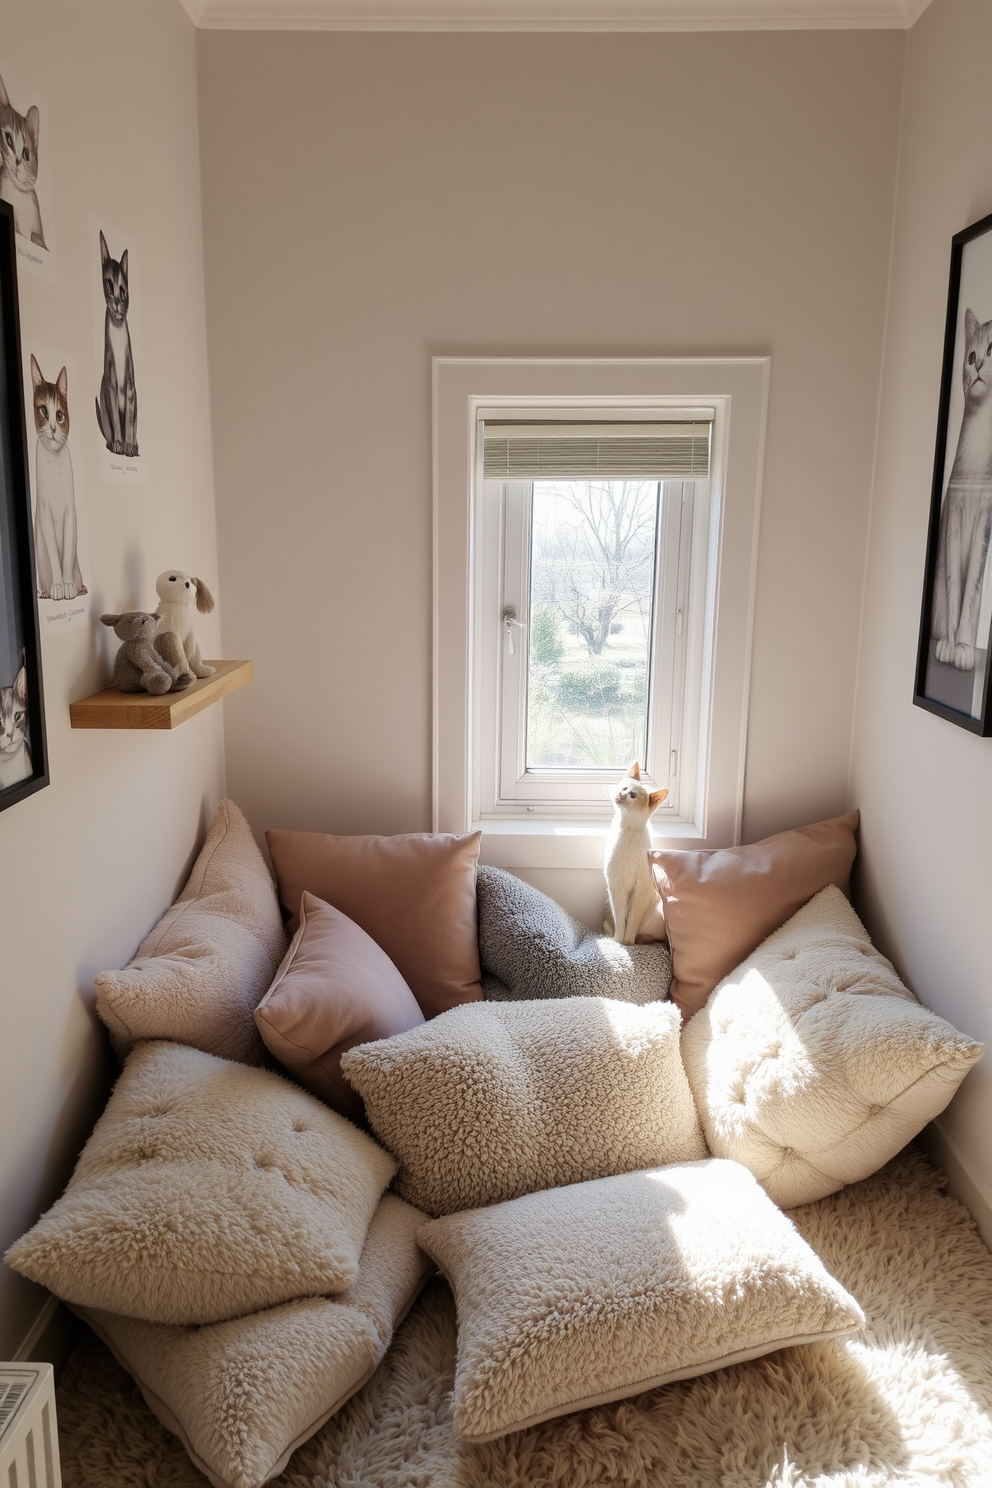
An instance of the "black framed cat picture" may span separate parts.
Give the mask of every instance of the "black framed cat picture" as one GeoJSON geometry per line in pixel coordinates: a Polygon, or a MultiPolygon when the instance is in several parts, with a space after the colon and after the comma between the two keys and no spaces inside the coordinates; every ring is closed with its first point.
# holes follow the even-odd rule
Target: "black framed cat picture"
{"type": "Polygon", "coordinates": [[[14,210],[0,198],[0,462],[0,811],[17,803],[49,784],[35,572],[18,308],[14,210]]]}
{"type": "Polygon", "coordinates": [[[992,566],[987,562],[992,523],[992,214],[953,236],[939,410],[914,703],[983,737],[992,734],[990,642],[992,638],[992,566]]]}

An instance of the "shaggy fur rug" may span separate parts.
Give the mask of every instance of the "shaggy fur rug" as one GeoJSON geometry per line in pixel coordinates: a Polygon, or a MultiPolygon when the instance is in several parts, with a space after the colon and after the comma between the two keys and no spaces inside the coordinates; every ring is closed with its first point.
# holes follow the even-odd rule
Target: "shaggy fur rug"
{"type": "MultiPolygon", "coordinates": [[[[279,1488],[798,1488],[871,1488],[894,1484],[923,1488],[989,1488],[992,1483],[992,1259],[963,1208],[944,1194],[941,1175],[909,1149],[875,1177],[792,1213],[795,1222],[831,1270],[862,1304],[869,1324],[855,1339],[800,1347],[548,1423],[477,1448],[462,1447],[450,1428],[449,1407],[455,1348],[454,1307],[445,1285],[433,1281],[402,1326],[385,1361],[368,1385],[297,1454],[278,1481],[279,1488]]],[[[137,1390],[90,1333],[81,1335],[61,1379],[58,1406],[65,1488],[203,1488],[205,1481],[145,1406],[137,1390]]]]}

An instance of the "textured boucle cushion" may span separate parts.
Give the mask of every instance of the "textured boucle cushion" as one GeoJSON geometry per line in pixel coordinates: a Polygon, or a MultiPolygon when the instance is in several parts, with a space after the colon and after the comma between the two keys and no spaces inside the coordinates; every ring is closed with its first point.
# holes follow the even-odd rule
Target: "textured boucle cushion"
{"type": "Polygon", "coordinates": [[[306,1298],[231,1321],[200,1328],[166,1327],[96,1310],[76,1309],[135,1377],[150,1408],[183,1443],[194,1462],[216,1488],[258,1488],[281,1472],[293,1450],[309,1437],[363,1385],[377,1367],[397,1326],[434,1268],[414,1240],[425,1217],[392,1195],[385,1195],[371,1222],[355,1286],[338,1296],[306,1298]]]}
{"type": "Polygon", "coordinates": [[[494,867],[479,866],[477,880],[480,953],[484,974],[483,987],[488,1000],[516,1000],[595,996],[608,997],[640,1005],[667,997],[671,979],[671,962],[668,947],[662,944],[624,946],[605,936],[595,934],[545,894],[510,873],[494,867]]]}
{"type": "Polygon", "coordinates": [[[679,1054],[679,1013],[672,1004],[657,1002],[641,1008],[599,997],[547,1001],[473,1004],[452,1010],[403,1035],[353,1048],[341,1060],[345,1076],[362,1094],[373,1130],[401,1164],[395,1185],[404,1198],[433,1216],[513,1198],[529,1191],[706,1155],[706,1148],[679,1054]]]}
{"type": "Polygon", "coordinates": [[[395,1161],[368,1136],[311,1096],[272,1072],[228,1062],[178,1044],[142,1043],[131,1054],[104,1113],[86,1145],[64,1196],[7,1252],[7,1263],[70,1303],[116,1311],[153,1322],[191,1324],[224,1320],[297,1297],[343,1291],[356,1280],[359,1257],[373,1213],[395,1169],[395,1161]]]}
{"type": "Polygon", "coordinates": [[[865,1321],[860,1308],[743,1167],[729,1161],[706,1160],[560,1188],[430,1222],[417,1234],[420,1245],[437,1261],[456,1293],[458,1326],[453,1422],[462,1437],[479,1442],[558,1416],[794,1345],[853,1331],[865,1321]]]}
{"type": "Polygon", "coordinates": [[[816,1200],[876,1171],[946,1105],[984,1048],[920,1005],[873,945],[850,904],[838,889],[829,886],[815,896],[719,985],[704,1008],[686,1026],[682,1041],[684,1062],[712,1152],[745,1163],[776,1202],[787,1207],[816,1200]]]}
{"type": "Polygon", "coordinates": [[[265,1050],[253,1020],[254,1008],[269,985],[287,945],[274,883],[242,813],[229,799],[221,802],[184,890],[139,947],[134,959],[124,969],[103,972],[94,979],[97,1009],[122,1059],[138,1039],[172,1039],[227,1058],[256,1063],[265,1062],[265,1050]]]}

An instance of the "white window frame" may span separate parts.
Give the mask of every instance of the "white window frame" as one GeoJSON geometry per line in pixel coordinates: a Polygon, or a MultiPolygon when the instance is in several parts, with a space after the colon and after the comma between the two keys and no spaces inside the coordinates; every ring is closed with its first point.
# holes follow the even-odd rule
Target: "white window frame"
{"type": "Polygon", "coordinates": [[[479,664],[480,630],[477,621],[481,463],[478,443],[482,417],[558,419],[572,417],[608,419],[613,410],[635,411],[646,421],[689,406],[712,408],[714,415],[706,562],[708,615],[698,698],[691,703],[701,724],[691,807],[655,824],[655,835],[688,846],[726,846],[740,840],[761,473],[770,365],[764,357],[712,359],[434,359],[434,624],[433,829],[460,832],[481,827],[487,838],[503,837],[506,860],[521,863],[524,838],[531,842],[525,858],[537,866],[591,866],[600,862],[605,821],[594,814],[482,815],[479,788],[481,719],[473,685],[479,664]]]}

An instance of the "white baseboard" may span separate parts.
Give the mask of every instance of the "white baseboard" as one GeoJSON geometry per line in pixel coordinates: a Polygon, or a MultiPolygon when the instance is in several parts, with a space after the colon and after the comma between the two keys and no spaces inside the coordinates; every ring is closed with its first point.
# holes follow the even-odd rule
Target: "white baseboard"
{"type": "Polygon", "coordinates": [[[992,1251],[992,1191],[938,1117],[923,1130],[917,1139],[948,1177],[948,1189],[971,1213],[987,1247],[992,1251]]]}
{"type": "Polygon", "coordinates": [[[81,1326],[78,1320],[54,1295],[49,1295],[13,1356],[13,1362],[49,1362],[53,1364],[57,1375],[81,1326]]]}

